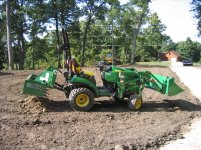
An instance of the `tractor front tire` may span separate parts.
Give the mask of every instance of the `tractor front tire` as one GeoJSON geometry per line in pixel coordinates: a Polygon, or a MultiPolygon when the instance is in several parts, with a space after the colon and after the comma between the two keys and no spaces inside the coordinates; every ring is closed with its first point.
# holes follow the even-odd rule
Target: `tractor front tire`
{"type": "Polygon", "coordinates": [[[128,103],[128,108],[133,111],[139,110],[142,106],[142,97],[138,96],[131,96],[128,103]]]}
{"type": "Polygon", "coordinates": [[[72,109],[79,111],[87,111],[91,109],[94,103],[94,95],[91,90],[90,90],[86,88],[76,88],[78,89],[73,89],[70,94],[69,97],[69,102],[72,109]]]}

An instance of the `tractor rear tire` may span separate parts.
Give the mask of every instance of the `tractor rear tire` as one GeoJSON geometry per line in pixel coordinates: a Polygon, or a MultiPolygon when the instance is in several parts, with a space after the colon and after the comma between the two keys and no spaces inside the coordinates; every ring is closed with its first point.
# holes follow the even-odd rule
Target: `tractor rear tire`
{"type": "Polygon", "coordinates": [[[133,111],[139,110],[142,106],[142,97],[138,96],[131,96],[128,103],[128,108],[133,111]]]}
{"type": "Polygon", "coordinates": [[[70,94],[69,97],[69,102],[72,109],[79,111],[87,111],[91,109],[94,103],[94,95],[91,90],[90,90],[86,88],[76,88],[78,89],[73,89],[70,94]]]}

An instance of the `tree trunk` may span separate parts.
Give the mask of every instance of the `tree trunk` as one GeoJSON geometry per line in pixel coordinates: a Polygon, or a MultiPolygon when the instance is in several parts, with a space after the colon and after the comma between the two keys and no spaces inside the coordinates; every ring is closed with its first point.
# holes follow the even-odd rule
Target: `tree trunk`
{"type": "Polygon", "coordinates": [[[127,36],[125,37],[124,48],[124,55],[125,53],[124,59],[124,63],[127,63],[128,61],[127,54],[128,56],[128,48],[127,47],[128,43],[127,39],[128,40],[127,36]]]}
{"type": "Polygon", "coordinates": [[[24,69],[24,65],[25,55],[25,43],[23,33],[23,22],[21,26],[20,38],[21,42],[20,53],[20,64],[19,69],[22,70],[24,69]]]}
{"type": "Polygon", "coordinates": [[[85,56],[84,52],[85,54],[85,50],[87,39],[87,35],[90,25],[92,16],[89,16],[88,18],[84,32],[83,40],[82,45],[82,57],[80,58],[82,58],[81,62],[81,66],[84,66],[85,60],[85,56]]]}
{"type": "MultiPolygon", "coordinates": [[[[18,56],[20,56],[19,61],[19,69],[22,70],[24,69],[24,65],[25,53],[25,45],[23,33],[24,33],[23,22],[23,15],[20,15],[20,20],[21,18],[20,25],[20,34],[19,32],[20,36],[19,40],[21,41],[20,52],[19,50],[20,55],[18,56]]],[[[20,6],[23,7],[23,0],[21,0],[21,2],[20,6]]]]}
{"type": "MultiPolygon", "coordinates": [[[[66,30],[64,27],[65,27],[65,21],[63,13],[61,13],[61,19],[62,33],[64,43],[63,47],[65,60],[70,60],[71,58],[70,44],[67,31],[66,30]]],[[[66,61],[64,64],[65,66],[66,61]]]]}
{"type": "Polygon", "coordinates": [[[13,70],[14,68],[13,54],[11,37],[11,33],[10,18],[10,0],[7,0],[6,3],[6,18],[7,24],[6,22],[7,32],[7,40],[8,56],[8,60],[9,70],[13,70]]]}
{"type": "Polygon", "coordinates": [[[114,43],[114,23],[112,18],[112,65],[115,65],[115,56],[114,43]]]}
{"type": "Polygon", "coordinates": [[[135,62],[135,55],[136,43],[137,33],[135,29],[133,31],[132,47],[132,51],[131,58],[131,64],[134,64],[135,62]]]}
{"type": "Polygon", "coordinates": [[[136,42],[138,34],[142,25],[144,16],[146,12],[146,9],[144,9],[142,14],[140,15],[138,25],[137,23],[137,28],[134,28],[133,31],[132,48],[131,60],[131,64],[134,64],[135,62],[135,56],[136,42]]]}
{"type": "Polygon", "coordinates": [[[35,61],[34,52],[36,51],[34,51],[35,37],[33,37],[33,39],[32,44],[33,42],[32,49],[32,70],[36,69],[35,68],[35,61]]]}
{"type": "Polygon", "coordinates": [[[56,33],[57,45],[57,49],[56,47],[58,54],[58,68],[61,68],[61,58],[60,45],[59,35],[59,31],[58,26],[59,26],[58,21],[58,13],[55,14],[56,28],[56,33]]]}

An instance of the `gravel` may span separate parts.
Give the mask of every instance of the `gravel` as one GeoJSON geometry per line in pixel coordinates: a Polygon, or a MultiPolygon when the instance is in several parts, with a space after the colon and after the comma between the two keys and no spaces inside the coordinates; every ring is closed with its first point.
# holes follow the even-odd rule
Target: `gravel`
{"type": "MultiPolygon", "coordinates": [[[[197,118],[193,120],[190,128],[189,129],[190,131],[186,133],[184,133],[184,137],[183,139],[179,139],[175,141],[173,141],[169,143],[163,147],[159,148],[162,150],[176,149],[179,150],[200,150],[201,148],[201,144],[200,140],[201,134],[201,118],[197,118]]],[[[184,84],[189,88],[193,95],[199,99],[201,102],[201,94],[200,90],[201,80],[201,69],[199,69],[192,67],[171,67],[171,70],[175,72],[184,84]]]]}

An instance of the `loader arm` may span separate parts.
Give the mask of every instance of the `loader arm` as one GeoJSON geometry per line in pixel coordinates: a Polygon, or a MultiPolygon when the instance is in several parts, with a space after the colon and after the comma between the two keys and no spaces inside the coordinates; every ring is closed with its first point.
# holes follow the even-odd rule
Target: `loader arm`
{"type": "Polygon", "coordinates": [[[171,78],[167,76],[164,76],[156,74],[152,74],[151,72],[147,71],[140,71],[142,72],[138,72],[141,77],[140,76],[141,80],[141,84],[145,87],[151,89],[152,89],[168,96],[173,96],[178,94],[184,91],[184,90],[179,87],[174,81],[174,78],[171,78]]]}

